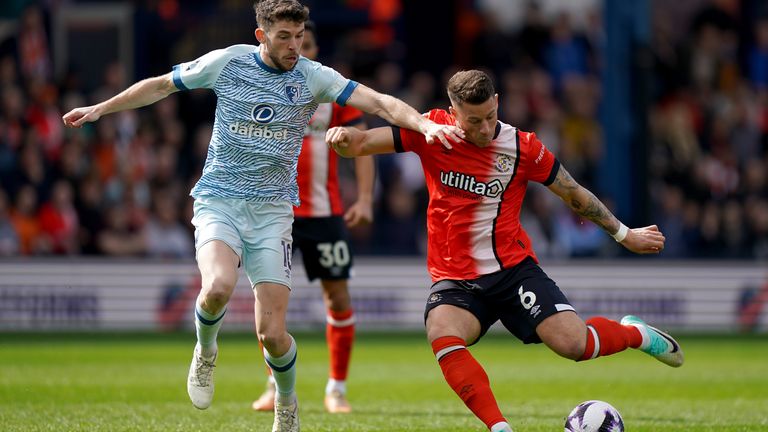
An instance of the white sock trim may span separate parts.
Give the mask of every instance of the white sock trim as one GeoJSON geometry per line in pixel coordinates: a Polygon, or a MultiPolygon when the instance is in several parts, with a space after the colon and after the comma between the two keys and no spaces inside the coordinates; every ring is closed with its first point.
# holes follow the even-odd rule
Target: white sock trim
{"type": "Polygon", "coordinates": [[[325,390],[326,395],[330,394],[335,391],[337,391],[346,396],[346,380],[337,380],[329,377],[325,390]]]}
{"type": "Polygon", "coordinates": [[[354,324],[355,322],[355,316],[353,313],[353,315],[346,319],[342,320],[337,320],[330,316],[331,315],[326,315],[326,322],[332,326],[335,327],[346,327],[354,324]]]}
{"type": "Polygon", "coordinates": [[[454,351],[456,351],[462,349],[466,349],[466,346],[456,345],[454,346],[450,346],[442,349],[435,353],[435,358],[436,356],[437,361],[439,361],[446,355],[454,351]]]}
{"type": "Polygon", "coordinates": [[[650,336],[649,336],[647,327],[643,325],[635,324],[628,324],[636,328],[640,332],[642,339],[641,345],[637,348],[641,350],[646,349],[649,345],[650,347],[650,336]]]}
{"type": "Polygon", "coordinates": [[[288,406],[293,405],[298,403],[296,391],[292,391],[291,393],[287,394],[282,394],[278,392],[275,399],[276,403],[280,405],[284,405],[288,406]]]}
{"type": "Polygon", "coordinates": [[[595,358],[599,355],[600,349],[600,340],[597,332],[594,328],[594,327],[590,325],[586,326],[591,333],[593,337],[594,343],[594,350],[590,358],[590,359],[594,359],[595,358]]]}
{"type": "Polygon", "coordinates": [[[214,321],[219,319],[225,314],[227,310],[226,306],[220,311],[216,314],[212,314],[204,310],[200,305],[196,303],[195,308],[196,315],[198,315],[204,319],[210,321],[214,321]]]}

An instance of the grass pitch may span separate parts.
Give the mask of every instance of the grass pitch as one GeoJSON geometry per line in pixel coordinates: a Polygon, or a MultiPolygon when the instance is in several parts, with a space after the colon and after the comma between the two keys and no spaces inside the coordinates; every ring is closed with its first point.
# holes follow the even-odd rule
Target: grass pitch
{"type": "MultiPolygon", "coordinates": [[[[265,371],[253,336],[223,333],[219,338],[220,353],[216,375],[216,394],[213,406],[204,412],[194,409],[186,395],[186,377],[195,337],[191,334],[129,334],[71,335],[0,334],[0,417],[3,431],[140,431],[144,432],[193,431],[271,431],[272,414],[251,412],[249,403],[262,391],[265,371]]],[[[518,432],[563,431],[564,416],[580,401],[599,398],[616,406],[623,416],[628,431],[768,431],[768,339],[764,337],[687,337],[680,340],[686,354],[686,363],[681,369],[672,369],[635,350],[581,364],[559,358],[542,346],[524,346],[510,336],[491,334],[471,351],[484,364],[503,412],[518,432]]],[[[358,334],[348,386],[354,413],[332,416],[324,413],[322,403],[327,367],[324,337],[320,334],[299,334],[299,390],[302,431],[364,432],[369,431],[487,431],[446,385],[423,334],[358,334]]]]}

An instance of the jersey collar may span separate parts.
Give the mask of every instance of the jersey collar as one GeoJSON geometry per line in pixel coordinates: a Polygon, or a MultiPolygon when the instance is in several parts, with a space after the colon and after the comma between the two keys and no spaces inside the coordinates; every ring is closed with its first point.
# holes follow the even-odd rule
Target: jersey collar
{"type": "Polygon", "coordinates": [[[497,124],[495,130],[493,138],[493,140],[497,139],[501,131],[501,122],[497,120],[497,124]]]}

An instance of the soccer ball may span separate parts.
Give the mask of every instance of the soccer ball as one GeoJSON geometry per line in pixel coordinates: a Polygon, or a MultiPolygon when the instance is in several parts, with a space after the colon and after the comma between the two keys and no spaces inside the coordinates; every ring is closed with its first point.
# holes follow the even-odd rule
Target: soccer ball
{"type": "Polygon", "coordinates": [[[572,410],[566,420],[564,432],[624,432],[624,425],[622,417],[619,413],[613,406],[606,402],[597,400],[590,400],[581,403],[572,410]]]}

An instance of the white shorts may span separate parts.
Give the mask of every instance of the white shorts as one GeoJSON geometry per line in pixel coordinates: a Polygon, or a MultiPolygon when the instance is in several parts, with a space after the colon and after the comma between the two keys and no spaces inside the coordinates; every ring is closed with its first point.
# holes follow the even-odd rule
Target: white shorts
{"type": "Polygon", "coordinates": [[[195,199],[192,223],[195,227],[195,247],[198,251],[202,246],[212,240],[220,240],[227,244],[239,257],[252,287],[259,282],[272,282],[291,287],[291,262],[293,210],[292,206],[288,201],[266,202],[251,202],[240,199],[209,197],[200,197],[195,199]]]}

